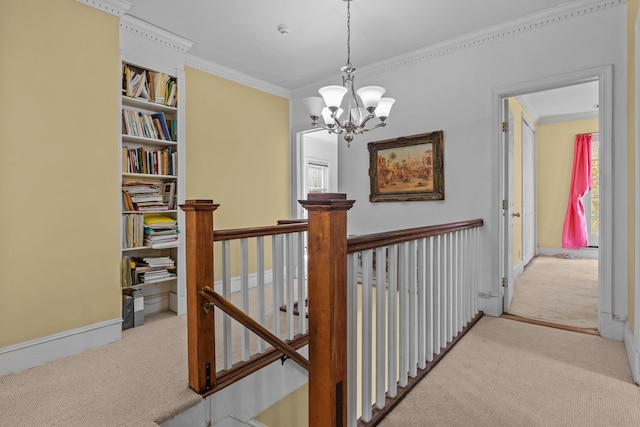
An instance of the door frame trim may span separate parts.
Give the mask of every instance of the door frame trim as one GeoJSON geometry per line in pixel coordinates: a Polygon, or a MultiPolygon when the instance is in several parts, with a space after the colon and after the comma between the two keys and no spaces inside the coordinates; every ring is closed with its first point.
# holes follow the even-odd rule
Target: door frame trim
{"type": "MultiPolygon", "coordinates": [[[[494,141],[500,141],[501,146],[499,150],[501,160],[505,154],[505,148],[501,142],[502,104],[502,99],[533,92],[554,89],[566,86],[598,80],[599,84],[599,117],[601,172],[601,216],[600,220],[601,238],[599,253],[598,318],[599,322],[599,330],[604,337],[615,335],[619,328],[612,316],[613,309],[612,240],[612,221],[613,217],[612,194],[612,180],[613,176],[612,163],[613,87],[612,82],[613,66],[610,64],[602,66],[548,77],[536,80],[527,81],[493,89],[494,141]]],[[[501,270],[499,276],[495,277],[492,295],[501,295],[501,270]]],[[[504,182],[505,166],[501,164],[496,178],[498,183],[504,182]]],[[[497,209],[500,231],[504,232],[504,220],[501,209],[497,209]]],[[[501,240],[499,254],[501,262],[505,260],[504,245],[501,240]]],[[[500,187],[499,198],[496,202],[497,206],[501,206],[501,201],[504,197],[504,189],[500,187]]],[[[503,305],[501,299],[499,303],[501,314],[503,305]]]]}

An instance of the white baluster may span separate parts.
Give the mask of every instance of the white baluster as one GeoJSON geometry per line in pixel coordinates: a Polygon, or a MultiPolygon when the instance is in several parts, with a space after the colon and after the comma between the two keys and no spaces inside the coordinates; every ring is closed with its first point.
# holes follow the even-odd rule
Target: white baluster
{"type": "Polygon", "coordinates": [[[425,275],[425,266],[426,262],[425,243],[426,239],[420,239],[417,243],[417,294],[418,338],[418,367],[421,369],[425,369],[426,365],[426,357],[427,346],[426,342],[427,338],[426,320],[425,275]]]}
{"type": "Polygon", "coordinates": [[[376,265],[375,271],[376,277],[376,338],[375,342],[376,362],[376,407],[381,409],[385,406],[386,390],[386,380],[385,376],[386,360],[386,332],[385,328],[386,322],[386,252],[386,248],[377,248],[375,253],[376,265]]]}
{"type": "Polygon", "coordinates": [[[426,319],[425,323],[426,349],[426,359],[429,363],[433,360],[434,348],[434,313],[435,309],[434,298],[434,273],[433,250],[433,245],[434,237],[430,237],[426,239],[425,246],[425,309],[426,319]]]}
{"type": "Polygon", "coordinates": [[[398,380],[397,371],[397,356],[398,352],[397,345],[397,284],[398,272],[397,245],[391,245],[388,250],[389,275],[388,288],[388,342],[387,340],[388,350],[388,393],[389,397],[393,398],[397,396],[397,384],[398,380]]]}
{"type": "Polygon", "coordinates": [[[289,340],[293,339],[295,334],[294,325],[294,305],[295,301],[294,288],[295,290],[294,281],[294,237],[292,233],[288,233],[286,236],[285,246],[286,280],[286,308],[287,330],[287,337],[289,340]]]}
{"type": "Polygon", "coordinates": [[[347,419],[349,427],[356,427],[358,416],[357,400],[358,354],[357,348],[358,338],[358,309],[357,288],[358,256],[353,254],[348,254],[347,259],[347,370],[347,394],[347,419]]]}
{"type": "Polygon", "coordinates": [[[441,241],[440,255],[441,253],[440,264],[441,273],[440,278],[440,296],[441,300],[440,302],[441,308],[440,331],[440,347],[445,349],[447,343],[448,306],[447,301],[448,291],[447,293],[449,279],[447,266],[448,262],[448,253],[447,246],[448,248],[447,235],[443,233],[441,241]]]}
{"type": "MultiPolygon", "coordinates": [[[[241,273],[241,309],[244,313],[249,314],[249,300],[248,255],[248,240],[245,238],[240,239],[240,245],[241,251],[240,255],[241,273]]],[[[250,344],[250,332],[246,327],[242,326],[241,331],[242,342],[241,347],[242,360],[247,361],[250,356],[249,346],[250,344]]]]}
{"type": "Polygon", "coordinates": [[[398,284],[399,306],[399,385],[404,388],[408,383],[408,350],[409,346],[408,325],[408,295],[407,262],[407,247],[406,243],[399,243],[399,258],[398,267],[399,275],[398,284]]]}
{"type": "Polygon", "coordinates": [[[417,271],[416,252],[416,241],[414,239],[407,244],[408,248],[407,261],[407,273],[406,275],[408,287],[407,299],[408,307],[408,352],[407,356],[408,362],[408,373],[411,378],[415,378],[417,374],[417,354],[418,350],[417,341],[417,326],[418,322],[417,317],[417,300],[416,275],[417,271]]]}
{"type": "MultiPolygon", "coordinates": [[[[223,297],[230,301],[231,299],[230,247],[230,241],[226,240],[222,242],[222,270],[223,292],[223,297]]],[[[225,314],[223,316],[223,335],[224,357],[224,369],[230,369],[233,364],[233,348],[232,329],[231,318],[225,314]]]]}
{"type": "Polygon", "coordinates": [[[362,398],[361,402],[362,406],[362,420],[366,422],[371,421],[372,411],[372,308],[372,263],[373,250],[366,250],[362,252],[362,354],[362,379],[361,377],[362,398]]]}
{"type": "Polygon", "coordinates": [[[307,311],[306,302],[307,289],[306,272],[305,245],[305,233],[297,233],[297,270],[298,292],[298,296],[299,328],[298,333],[305,334],[307,329],[307,322],[306,315],[307,311]]]}
{"type": "Polygon", "coordinates": [[[280,338],[282,337],[281,329],[280,308],[282,301],[282,292],[283,272],[282,235],[274,235],[272,238],[272,273],[273,277],[272,282],[272,293],[273,329],[273,333],[280,338]]]}
{"type": "Polygon", "coordinates": [[[443,236],[439,235],[433,238],[432,252],[433,256],[432,264],[433,272],[433,354],[440,355],[441,339],[442,301],[441,297],[442,281],[442,243],[441,241],[443,236]]]}
{"type": "MultiPolygon", "coordinates": [[[[259,236],[256,240],[256,254],[257,294],[258,316],[258,320],[261,325],[266,326],[266,314],[265,287],[265,283],[264,276],[265,272],[264,263],[264,236],[259,236]]],[[[263,353],[265,350],[265,341],[259,338],[257,340],[259,353],[263,353]]]]}

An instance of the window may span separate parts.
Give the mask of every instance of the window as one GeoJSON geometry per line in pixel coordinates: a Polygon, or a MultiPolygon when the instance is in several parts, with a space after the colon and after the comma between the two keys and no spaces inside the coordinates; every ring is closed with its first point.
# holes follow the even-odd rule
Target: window
{"type": "Polygon", "coordinates": [[[585,215],[587,224],[588,238],[588,243],[590,247],[599,247],[599,159],[599,133],[592,134],[591,151],[591,167],[592,189],[582,199],[585,210],[585,215]]]}
{"type": "Polygon", "coordinates": [[[307,164],[307,191],[310,193],[321,193],[328,192],[329,180],[329,168],[328,164],[315,161],[309,161],[307,164]]]}

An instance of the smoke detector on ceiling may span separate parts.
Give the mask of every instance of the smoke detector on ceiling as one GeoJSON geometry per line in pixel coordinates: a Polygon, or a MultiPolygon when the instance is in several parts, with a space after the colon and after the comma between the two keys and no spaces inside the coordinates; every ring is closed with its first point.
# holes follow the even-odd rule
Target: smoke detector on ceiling
{"type": "Polygon", "coordinates": [[[277,28],[280,33],[284,35],[289,34],[291,31],[291,29],[287,26],[283,24],[277,26],[277,28]]]}

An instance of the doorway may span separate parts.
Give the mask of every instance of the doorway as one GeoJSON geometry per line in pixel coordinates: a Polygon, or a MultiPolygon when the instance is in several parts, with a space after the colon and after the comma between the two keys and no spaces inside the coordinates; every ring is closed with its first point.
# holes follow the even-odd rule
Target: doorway
{"type": "MultiPolygon", "coordinates": [[[[305,199],[309,193],[324,192],[334,193],[338,191],[338,135],[330,134],[324,130],[315,130],[298,133],[298,156],[296,168],[298,172],[296,185],[297,189],[296,194],[298,200],[305,199]]],[[[296,218],[306,218],[307,212],[300,204],[296,203],[297,207],[296,218]]]]}
{"type": "MultiPolygon", "coordinates": [[[[592,118],[597,127],[574,133],[592,133],[599,136],[600,144],[596,143],[596,157],[601,163],[604,157],[606,163],[610,161],[611,149],[603,141],[600,124],[606,128],[611,124],[610,110],[600,108],[599,98],[610,96],[607,86],[607,66],[591,76],[587,76],[588,72],[574,74],[577,79],[563,78],[554,78],[541,82],[533,82],[506,89],[501,93],[500,100],[501,105],[508,99],[513,101],[511,106],[502,108],[501,122],[508,122],[510,111],[514,122],[511,127],[504,125],[508,131],[503,133],[501,184],[502,211],[500,220],[502,225],[501,258],[503,312],[510,313],[514,294],[517,302],[517,278],[521,275],[541,257],[562,258],[566,261],[590,258],[595,258],[598,266],[593,274],[595,283],[594,298],[594,328],[600,330],[601,322],[599,314],[611,291],[611,282],[602,279],[609,276],[611,259],[607,251],[600,250],[610,238],[610,228],[603,227],[604,223],[600,218],[608,216],[610,196],[605,192],[610,183],[610,169],[600,164],[598,179],[600,185],[589,195],[597,198],[596,204],[584,199],[585,210],[596,219],[592,223],[599,226],[596,247],[574,251],[563,249],[561,243],[562,227],[557,225],[557,221],[564,222],[568,190],[562,199],[555,199],[556,210],[554,214],[556,218],[555,233],[558,244],[551,244],[540,234],[549,233],[547,222],[549,213],[545,211],[548,196],[546,187],[539,188],[540,174],[550,175],[548,168],[538,163],[542,154],[548,155],[548,149],[538,150],[538,130],[546,126],[547,131],[554,126],[559,127],[563,121],[576,123],[592,118]],[[595,88],[596,101],[591,104],[590,111],[563,112],[564,117],[541,116],[535,112],[537,97],[552,94],[556,91],[573,90],[590,85],[595,88]],[[510,141],[515,136],[515,149],[509,149],[510,141]],[[591,204],[604,209],[591,211],[591,204]],[[517,169],[511,179],[511,168],[517,169]],[[561,212],[558,216],[558,204],[561,212]]],[[[552,294],[556,294],[559,288],[553,288],[552,294]]],[[[574,141],[570,141],[572,155],[574,141]]],[[[540,316],[544,318],[545,313],[541,311],[540,316]]],[[[556,188],[561,184],[556,181],[556,188]]]]}

